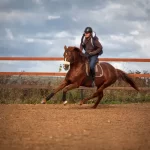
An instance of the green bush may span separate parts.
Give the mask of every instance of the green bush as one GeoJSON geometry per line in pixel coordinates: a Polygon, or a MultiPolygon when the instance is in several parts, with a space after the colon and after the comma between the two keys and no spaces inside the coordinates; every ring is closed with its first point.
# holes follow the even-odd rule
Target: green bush
{"type": "MultiPolygon", "coordinates": [[[[61,83],[64,78],[62,77],[41,77],[37,76],[33,77],[21,76],[0,76],[0,82],[1,86],[0,93],[0,103],[3,104],[35,104],[40,103],[41,99],[46,97],[52,91],[52,87],[56,87],[57,86],[61,83]],[[16,88],[5,88],[5,85],[13,85],[15,84],[20,86],[23,85],[30,85],[41,86],[45,85],[49,87],[49,89],[30,88],[26,89],[16,88]]],[[[150,102],[150,92],[148,91],[143,91],[138,93],[137,91],[113,90],[104,90],[104,96],[101,102],[102,103],[111,103],[115,104],[122,103],[131,103],[146,102],[150,102]]],[[[78,103],[81,98],[81,94],[79,89],[74,89],[76,90],[72,90],[67,93],[67,99],[69,103],[78,103]]],[[[140,87],[149,87],[150,89],[150,79],[148,78],[135,78],[135,80],[136,84],[140,87]]],[[[47,102],[51,104],[62,103],[61,98],[62,100],[62,91],[60,91],[49,101],[47,102]]],[[[90,96],[96,90],[93,89],[89,90],[83,90],[83,92],[84,98],[90,96]]],[[[111,86],[119,86],[124,87],[129,85],[122,81],[117,81],[116,83],[111,86]]],[[[88,101],[88,103],[92,103],[96,100],[95,99],[91,99],[93,100],[88,101]]]]}

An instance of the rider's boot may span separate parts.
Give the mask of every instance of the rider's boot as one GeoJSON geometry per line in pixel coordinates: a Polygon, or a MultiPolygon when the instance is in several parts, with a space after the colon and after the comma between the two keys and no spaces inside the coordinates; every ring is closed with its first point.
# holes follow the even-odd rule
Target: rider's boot
{"type": "Polygon", "coordinates": [[[91,70],[92,83],[92,87],[95,87],[95,70],[93,71],[91,70]]]}

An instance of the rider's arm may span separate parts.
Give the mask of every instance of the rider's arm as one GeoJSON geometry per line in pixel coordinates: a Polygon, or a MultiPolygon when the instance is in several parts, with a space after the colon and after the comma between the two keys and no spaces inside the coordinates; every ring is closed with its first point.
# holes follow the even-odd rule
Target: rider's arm
{"type": "Polygon", "coordinates": [[[91,52],[90,51],[90,55],[95,55],[100,53],[102,49],[102,46],[98,39],[94,40],[94,46],[97,48],[95,49],[91,52]]]}
{"type": "Polygon", "coordinates": [[[84,45],[80,44],[80,49],[82,53],[83,50],[83,46],[84,45]]]}

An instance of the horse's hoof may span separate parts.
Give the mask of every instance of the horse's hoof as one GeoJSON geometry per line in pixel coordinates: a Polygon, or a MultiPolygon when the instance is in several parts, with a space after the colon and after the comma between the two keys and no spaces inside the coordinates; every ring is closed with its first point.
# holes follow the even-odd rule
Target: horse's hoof
{"type": "Polygon", "coordinates": [[[63,104],[66,105],[67,105],[68,101],[64,101],[63,104]]]}
{"type": "Polygon", "coordinates": [[[46,100],[44,98],[41,102],[41,104],[46,104],[46,100]]]}
{"type": "Polygon", "coordinates": [[[95,109],[97,108],[97,106],[93,106],[90,108],[95,109]]]}
{"type": "Polygon", "coordinates": [[[83,105],[83,101],[80,101],[79,105],[83,105]]]}

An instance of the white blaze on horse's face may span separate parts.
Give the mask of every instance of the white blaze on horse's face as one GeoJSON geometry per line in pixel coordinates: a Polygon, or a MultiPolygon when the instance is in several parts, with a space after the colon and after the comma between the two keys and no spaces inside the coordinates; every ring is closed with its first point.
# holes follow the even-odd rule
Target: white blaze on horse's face
{"type": "Polygon", "coordinates": [[[70,65],[70,61],[69,63],[66,59],[67,55],[67,52],[65,52],[64,59],[63,65],[64,64],[70,65]]]}

